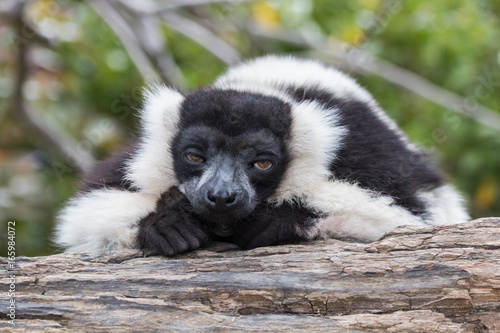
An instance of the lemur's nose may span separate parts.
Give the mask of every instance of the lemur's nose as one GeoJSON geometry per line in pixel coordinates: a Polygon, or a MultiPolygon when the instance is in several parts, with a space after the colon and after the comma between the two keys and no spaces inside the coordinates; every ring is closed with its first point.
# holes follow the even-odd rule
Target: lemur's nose
{"type": "Polygon", "coordinates": [[[225,191],[219,191],[215,192],[211,191],[207,191],[206,195],[205,200],[209,207],[215,210],[216,212],[221,213],[226,212],[233,209],[236,205],[238,201],[238,197],[236,193],[223,190],[225,191]]]}

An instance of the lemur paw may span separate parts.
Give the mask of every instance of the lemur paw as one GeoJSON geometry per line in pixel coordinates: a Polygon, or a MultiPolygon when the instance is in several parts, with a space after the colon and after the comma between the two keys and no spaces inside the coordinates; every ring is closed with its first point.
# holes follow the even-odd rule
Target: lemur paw
{"type": "Polygon", "coordinates": [[[156,211],[151,213],[140,221],[139,226],[138,238],[139,246],[147,252],[160,254],[170,256],[194,250],[202,246],[207,243],[209,239],[208,234],[203,224],[186,210],[189,206],[189,200],[176,188],[174,187],[162,195],[160,199],[157,203],[156,211]]]}
{"type": "Polygon", "coordinates": [[[304,235],[313,227],[317,220],[318,215],[312,211],[302,208],[298,205],[294,205],[284,204],[278,207],[274,206],[270,207],[264,204],[258,207],[250,217],[236,224],[233,240],[237,245],[245,249],[251,249],[259,247],[281,244],[288,242],[293,242],[306,239],[304,235]]]}
{"type": "Polygon", "coordinates": [[[247,228],[237,229],[234,241],[239,247],[246,249],[251,249],[259,247],[274,245],[285,240],[290,240],[294,237],[292,230],[285,225],[278,223],[269,223],[262,226],[253,226],[254,228],[247,228]]]}
{"type": "Polygon", "coordinates": [[[274,245],[281,242],[294,239],[295,235],[293,222],[282,217],[261,215],[256,218],[252,218],[245,221],[241,221],[236,225],[233,240],[239,247],[246,249],[251,249],[259,247],[274,245]]]}

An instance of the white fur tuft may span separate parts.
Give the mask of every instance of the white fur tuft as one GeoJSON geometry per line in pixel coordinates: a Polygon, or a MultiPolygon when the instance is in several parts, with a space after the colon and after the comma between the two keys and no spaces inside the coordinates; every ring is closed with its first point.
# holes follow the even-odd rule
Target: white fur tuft
{"type": "Polygon", "coordinates": [[[463,199],[451,186],[446,185],[428,192],[422,192],[420,196],[426,204],[429,215],[423,218],[416,216],[400,206],[394,204],[393,199],[361,188],[355,184],[341,181],[325,181],[312,187],[305,193],[302,202],[306,202],[309,207],[321,212],[327,216],[320,219],[314,230],[309,231],[306,237],[312,238],[317,237],[349,238],[368,242],[377,240],[385,233],[400,225],[440,225],[460,223],[468,221],[469,217],[463,206],[463,199]]]}
{"type": "Polygon", "coordinates": [[[427,205],[429,213],[427,220],[428,223],[434,225],[444,225],[449,224],[462,223],[470,220],[470,217],[464,208],[464,198],[450,185],[444,185],[433,190],[425,192],[421,192],[419,196],[427,205]]]}
{"type": "Polygon", "coordinates": [[[310,190],[307,196],[307,203],[323,213],[327,216],[319,220],[316,237],[353,238],[362,241],[373,241],[379,238],[386,232],[391,230],[400,225],[424,225],[423,221],[403,208],[393,204],[393,199],[387,196],[383,196],[361,188],[355,184],[342,181],[326,181],[310,190]]]}
{"type": "Polygon", "coordinates": [[[155,209],[157,197],[134,192],[111,189],[102,189],[83,194],[71,200],[59,216],[59,223],[56,230],[55,242],[60,246],[65,247],[67,252],[83,252],[98,253],[104,251],[137,247],[136,236],[140,219],[144,217],[155,209]]]}
{"type": "Polygon", "coordinates": [[[295,199],[300,198],[312,188],[323,182],[330,177],[330,165],[335,157],[336,153],[341,145],[342,139],[347,133],[346,129],[338,125],[338,119],[335,109],[324,109],[315,102],[304,102],[292,107],[292,125],[289,145],[289,152],[292,159],[279,186],[271,200],[278,203],[295,199]]]}
{"type": "Polygon", "coordinates": [[[146,101],[141,114],[143,134],[138,150],[128,164],[127,171],[127,179],[131,181],[134,186],[144,193],[160,196],[164,192],[172,186],[177,185],[176,178],[173,169],[173,162],[170,150],[170,146],[173,136],[176,132],[179,119],[179,110],[184,97],[178,92],[164,86],[157,86],[146,92],[146,101]]]}

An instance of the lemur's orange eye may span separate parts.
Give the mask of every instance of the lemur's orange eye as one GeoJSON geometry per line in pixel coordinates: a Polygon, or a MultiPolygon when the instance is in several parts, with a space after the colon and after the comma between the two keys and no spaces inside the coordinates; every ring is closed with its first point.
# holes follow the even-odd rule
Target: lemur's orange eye
{"type": "Polygon", "coordinates": [[[264,161],[258,161],[253,164],[255,168],[259,169],[257,170],[265,171],[269,170],[272,168],[273,164],[271,161],[267,160],[262,160],[264,161]]]}
{"type": "Polygon", "coordinates": [[[200,163],[204,162],[204,159],[200,156],[193,154],[188,153],[188,154],[185,155],[187,160],[190,162],[195,163],[200,163]]]}

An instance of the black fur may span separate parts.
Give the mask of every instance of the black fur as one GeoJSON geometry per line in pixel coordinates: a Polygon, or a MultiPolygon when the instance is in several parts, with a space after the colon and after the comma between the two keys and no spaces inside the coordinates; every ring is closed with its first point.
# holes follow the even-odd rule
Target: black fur
{"type": "Polygon", "coordinates": [[[246,173],[257,196],[256,201],[264,200],[273,193],[278,186],[289,161],[289,156],[287,148],[291,123],[290,106],[277,98],[255,94],[228,90],[206,89],[187,95],[180,112],[180,130],[173,140],[171,152],[174,158],[174,169],[178,180],[182,183],[201,175],[207,167],[205,164],[193,165],[186,163],[183,155],[186,150],[193,148],[209,162],[216,159],[228,157],[246,173]],[[256,158],[261,159],[267,157],[275,162],[273,169],[264,173],[251,169],[251,164],[256,158]]]}
{"type": "Polygon", "coordinates": [[[276,207],[263,202],[254,211],[248,218],[237,221],[234,234],[230,240],[244,249],[250,249],[275,244],[286,243],[304,240],[305,232],[311,229],[316,221],[320,216],[314,212],[303,208],[298,204],[291,205],[286,203],[280,206],[276,207]]]}
{"type": "Polygon", "coordinates": [[[150,254],[160,254],[171,256],[196,249],[206,244],[212,239],[232,242],[244,249],[248,249],[275,244],[295,242],[306,239],[304,235],[314,224],[319,215],[306,209],[300,208],[299,204],[293,205],[285,204],[278,207],[272,206],[264,202],[257,206],[250,216],[236,221],[234,235],[225,238],[217,236],[210,232],[209,223],[205,218],[192,212],[190,202],[177,188],[173,187],[161,197],[157,204],[156,210],[141,220],[139,226],[138,241],[141,248],[146,250],[150,254]]]}
{"type": "Polygon", "coordinates": [[[220,131],[207,127],[194,127],[181,132],[175,139],[172,147],[172,151],[174,155],[174,168],[177,177],[180,182],[185,182],[192,178],[201,176],[205,168],[205,165],[189,165],[182,156],[184,151],[190,147],[196,146],[199,153],[209,160],[222,156],[226,156],[230,158],[240,165],[247,167],[250,162],[262,151],[273,153],[275,165],[272,171],[266,173],[252,172],[250,170],[246,173],[251,179],[252,184],[261,201],[272,194],[277,187],[289,161],[289,158],[285,143],[274,136],[269,131],[261,130],[257,132],[247,131],[242,133],[236,137],[223,135],[220,131]]]}
{"type": "Polygon", "coordinates": [[[141,220],[139,224],[138,242],[141,248],[146,250],[153,254],[163,254],[168,256],[172,256],[181,253],[194,250],[207,243],[209,239],[207,226],[201,222],[199,218],[190,213],[190,204],[186,197],[176,188],[172,187],[170,190],[163,194],[157,204],[156,210],[141,220]]]}
{"type": "Polygon", "coordinates": [[[424,203],[416,196],[418,190],[431,190],[444,184],[443,176],[432,164],[425,154],[408,149],[395,132],[389,129],[385,123],[377,117],[366,103],[352,98],[336,98],[330,93],[320,89],[288,88],[288,91],[297,101],[312,100],[317,101],[329,108],[339,108],[341,119],[339,125],[345,126],[349,132],[342,142],[342,146],[331,166],[332,177],[356,182],[362,187],[392,197],[396,204],[405,208],[416,215],[424,215],[426,211],[424,203]]]}
{"type": "Polygon", "coordinates": [[[133,191],[138,191],[125,177],[125,167],[127,162],[136,150],[136,146],[131,146],[126,149],[113,155],[109,158],[96,164],[92,170],[84,177],[81,186],[81,191],[90,191],[96,189],[100,189],[104,187],[133,191]]]}
{"type": "Polygon", "coordinates": [[[218,130],[224,134],[234,137],[246,132],[252,132],[259,131],[264,128],[269,130],[282,140],[287,141],[290,130],[291,121],[291,108],[288,104],[277,98],[254,93],[243,92],[234,90],[202,89],[187,95],[182,105],[180,116],[179,128],[184,129],[193,126],[200,125],[204,125],[218,130]]]}
{"type": "Polygon", "coordinates": [[[185,191],[195,211],[209,222],[214,232],[221,234],[229,234],[237,221],[248,216],[259,202],[266,200],[277,188],[289,161],[287,146],[291,123],[290,106],[277,98],[254,94],[229,90],[206,89],[188,95],[181,108],[179,131],[172,142],[172,151],[175,171],[178,181],[185,186],[185,191]],[[236,201],[233,205],[225,207],[224,212],[213,207],[207,198],[214,189],[231,192],[236,201]],[[254,162],[263,160],[270,161],[274,165],[270,170],[262,171],[253,167],[254,162]],[[186,154],[193,154],[202,158],[204,163],[191,163],[186,158],[186,154]],[[201,184],[201,176],[215,172],[201,184]]]}

